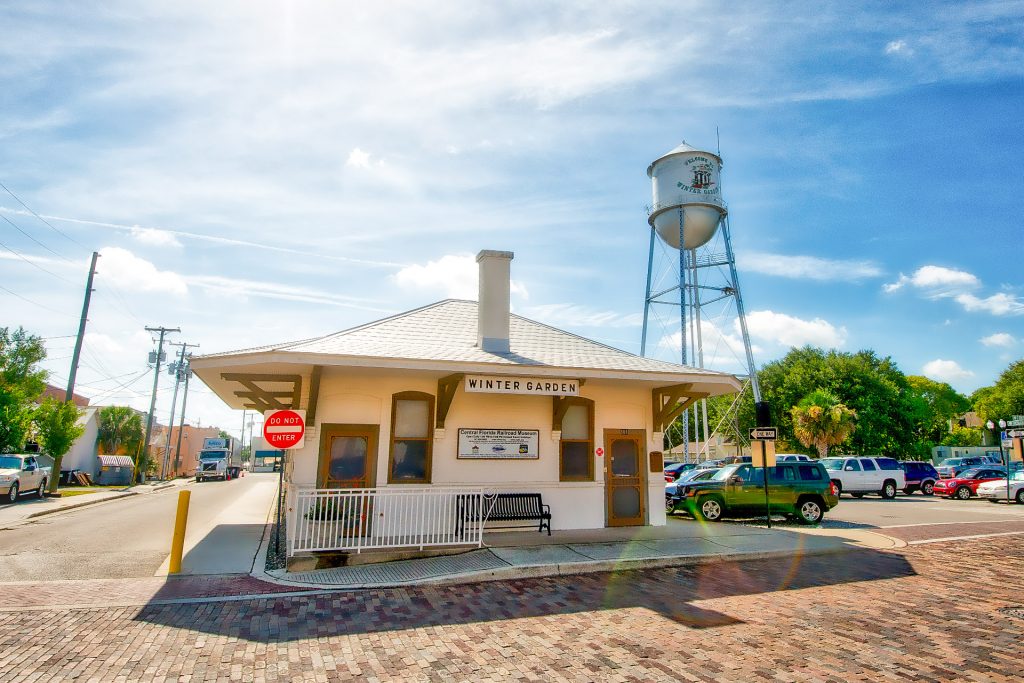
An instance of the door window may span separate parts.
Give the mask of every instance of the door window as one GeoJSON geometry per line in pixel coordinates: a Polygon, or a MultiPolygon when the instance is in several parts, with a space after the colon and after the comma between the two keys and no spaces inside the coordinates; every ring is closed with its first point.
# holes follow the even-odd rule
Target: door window
{"type": "Polygon", "coordinates": [[[863,466],[863,471],[875,471],[876,467],[872,461],[868,459],[861,459],[860,462],[863,466]]]}
{"type": "Polygon", "coordinates": [[[852,460],[847,460],[844,466],[844,471],[860,472],[861,468],[860,464],[856,460],[850,459],[852,460]]]}
{"type": "Polygon", "coordinates": [[[611,465],[612,474],[616,476],[625,476],[630,477],[637,476],[639,471],[639,459],[634,441],[622,439],[613,441],[611,457],[612,458],[611,465]]]}
{"type": "Polygon", "coordinates": [[[328,478],[337,481],[357,480],[365,478],[366,472],[366,458],[368,451],[368,441],[366,437],[360,436],[339,436],[331,438],[330,459],[328,470],[328,478]]]}

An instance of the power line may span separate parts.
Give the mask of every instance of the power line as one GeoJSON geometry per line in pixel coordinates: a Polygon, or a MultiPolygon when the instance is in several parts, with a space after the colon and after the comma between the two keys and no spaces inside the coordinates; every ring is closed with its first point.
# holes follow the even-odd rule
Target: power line
{"type": "Polygon", "coordinates": [[[29,239],[56,256],[72,264],[72,262],[64,256],[42,243],[8,218],[7,216],[0,213],[0,217],[29,239]]]}
{"type": "Polygon", "coordinates": [[[75,284],[68,280],[40,266],[22,255],[2,242],[0,242],[0,246],[6,249],[19,258],[27,263],[52,276],[60,280],[69,284],[75,284]]]}
{"type": "MultiPolygon", "coordinates": [[[[61,311],[32,300],[8,289],[0,284],[0,290],[2,290],[13,296],[33,305],[64,316],[71,317],[74,315],[65,311],[61,311]]],[[[52,337],[48,338],[42,338],[45,339],[50,339],[65,338],[63,337],[52,337]]],[[[70,337],[74,337],[76,335],[69,335],[70,337]]]]}
{"type": "Polygon", "coordinates": [[[13,197],[14,199],[39,220],[56,232],[72,242],[85,249],[90,250],[90,249],[54,226],[37,213],[1,182],[0,183],[0,187],[13,197]]]}

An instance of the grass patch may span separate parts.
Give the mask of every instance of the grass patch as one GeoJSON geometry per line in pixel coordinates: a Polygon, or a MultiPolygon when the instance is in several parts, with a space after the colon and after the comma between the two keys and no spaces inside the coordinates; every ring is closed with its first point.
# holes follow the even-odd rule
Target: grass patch
{"type": "Polygon", "coordinates": [[[88,489],[90,488],[73,489],[62,488],[60,491],[61,497],[66,497],[84,495],[94,493],[101,489],[88,489]]]}

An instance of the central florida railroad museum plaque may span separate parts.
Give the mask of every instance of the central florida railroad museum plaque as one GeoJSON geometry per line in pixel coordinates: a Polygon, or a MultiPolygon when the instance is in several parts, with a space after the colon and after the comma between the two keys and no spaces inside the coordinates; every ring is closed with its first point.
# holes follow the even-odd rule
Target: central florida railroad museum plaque
{"type": "Polygon", "coordinates": [[[457,458],[462,459],[539,459],[539,430],[505,429],[476,429],[460,428],[459,433],[457,458]]]}

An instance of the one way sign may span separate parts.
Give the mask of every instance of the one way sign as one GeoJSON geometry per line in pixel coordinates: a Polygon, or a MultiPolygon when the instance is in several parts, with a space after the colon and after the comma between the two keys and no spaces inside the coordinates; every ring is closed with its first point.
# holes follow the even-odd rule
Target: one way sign
{"type": "Polygon", "coordinates": [[[749,438],[752,440],[771,440],[773,441],[777,439],[777,428],[773,427],[760,427],[750,429],[749,434],[749,438]]]}

